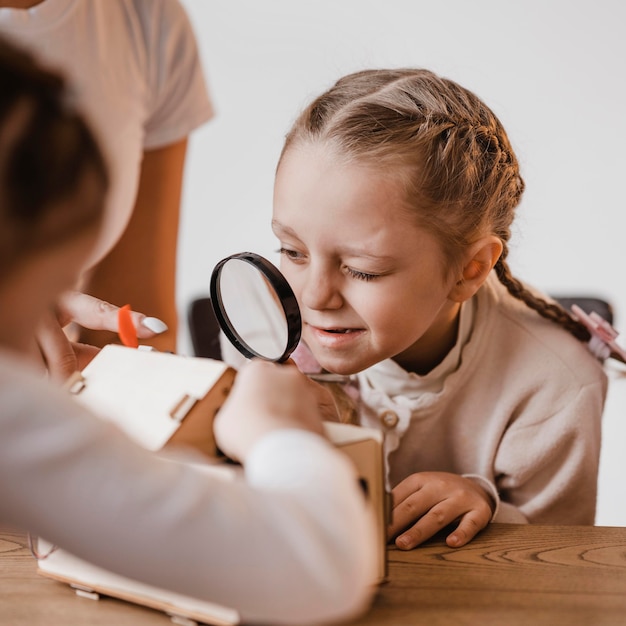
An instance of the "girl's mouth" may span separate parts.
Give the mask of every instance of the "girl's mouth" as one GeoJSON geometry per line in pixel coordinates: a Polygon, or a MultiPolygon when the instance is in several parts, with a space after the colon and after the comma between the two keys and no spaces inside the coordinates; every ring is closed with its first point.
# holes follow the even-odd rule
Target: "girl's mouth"
{"type": "Polygon", "coordinates": [[[308,325],[307,331],[307,335],[311,337],[318,345],[332,349],[347,348],[352,345],[360,337],[365,333],[364,329],[360,328],[352,328],[332,327],[326,328],[308,325]]]}

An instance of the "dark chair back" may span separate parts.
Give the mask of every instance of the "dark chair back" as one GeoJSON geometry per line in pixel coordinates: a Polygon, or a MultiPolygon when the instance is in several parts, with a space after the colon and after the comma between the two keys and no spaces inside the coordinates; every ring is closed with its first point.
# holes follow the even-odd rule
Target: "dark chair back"
{"type": "Polygon", "coordinates": [[[219,339],[220,328],[212,307],[210,297],[201,297],[191,301],[188,310],[188,320],[190,335],[193,350],[195,356],[210,358],[218,360],[222,359],[220,344],[219,339]]]}
{"type": "Polygon", "coordinates": [[[589,314],[594,311],[609,323],[613,325],[614,315],[613,309],[610,303],[600,298],[588,296],[553,296],[554,299],[565,309],[569,312],[572,304],[578,305],[585,313],[589,314]]]}

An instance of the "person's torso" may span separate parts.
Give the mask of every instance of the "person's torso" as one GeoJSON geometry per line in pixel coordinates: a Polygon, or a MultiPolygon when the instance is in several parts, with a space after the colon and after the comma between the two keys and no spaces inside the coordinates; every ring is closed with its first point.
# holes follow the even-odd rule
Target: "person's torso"
{"type": "Polygon", "coordinates": [[[65,74],[72,83],[74,105],[87,117],[104,151],[110,168],[111,180],[102,232],[98,243],[87,266],[93,265],[111,249],[124,231],[134,207],[144,149],[165,145],[184,138],[190,130],[210,117],[210,106],[193,35],[182,7],[177,2],[155,2],[143,0],[46,0],[29,10],[0,9],[0,33],[31,51],[43,62],[65,74]]]}
{"type": "Polygon", "coordinates": [[[381,429],[385,435],[390,486],[396,484],[412,473],[423,471],[443,471],[461,474],[479,474],[494,480],[494,464],[500,444],[508,428],[517,420],[537,422],[568,402],[574,403],[581,387],[595,384],[606,389],[606,377],[601,366],[582,343],[552,322],[545,320],[509,295],[492,275],[475,297],[472,319],[461,325],[459,344],[440,366],[424,377],[409,374],[392,361],[385,361],[359,374],[363,424],[381,429]]]}

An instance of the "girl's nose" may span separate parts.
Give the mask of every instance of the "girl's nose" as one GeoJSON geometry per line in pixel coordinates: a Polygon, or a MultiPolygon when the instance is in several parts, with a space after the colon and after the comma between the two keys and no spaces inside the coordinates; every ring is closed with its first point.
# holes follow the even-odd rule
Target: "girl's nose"
{"type": "Polygon", "coordinates": [[[343,300],[339,289],[339,285],[331,272],[323,268],[316,268],[308,266],[301,294],[302,303],[306,307],[313,310],[332,309],[336,309],[342,306],[343,300]]]}

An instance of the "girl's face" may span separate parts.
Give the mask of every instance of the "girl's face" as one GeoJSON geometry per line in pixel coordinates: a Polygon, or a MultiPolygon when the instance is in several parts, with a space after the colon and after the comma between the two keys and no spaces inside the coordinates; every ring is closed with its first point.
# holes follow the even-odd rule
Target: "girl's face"
{"type": "Polygon", "coordinates": [[[338,161],[322,145],[292,146],[284,155],[276,176],[274,196],[273,229],[281,244],[281,269],[295,292],[303,318],[303,339],[323,368],[339,374],[353,374],[387,358],[392,358],[409,371],[425,373],[442,360],[455,342],[459,304],[450,298],[456,279],[447,273],[442,250],[436,239],[416,224],[402,201],[402,185],[390,176],[384,176],[372,167],[338,161]]]}

